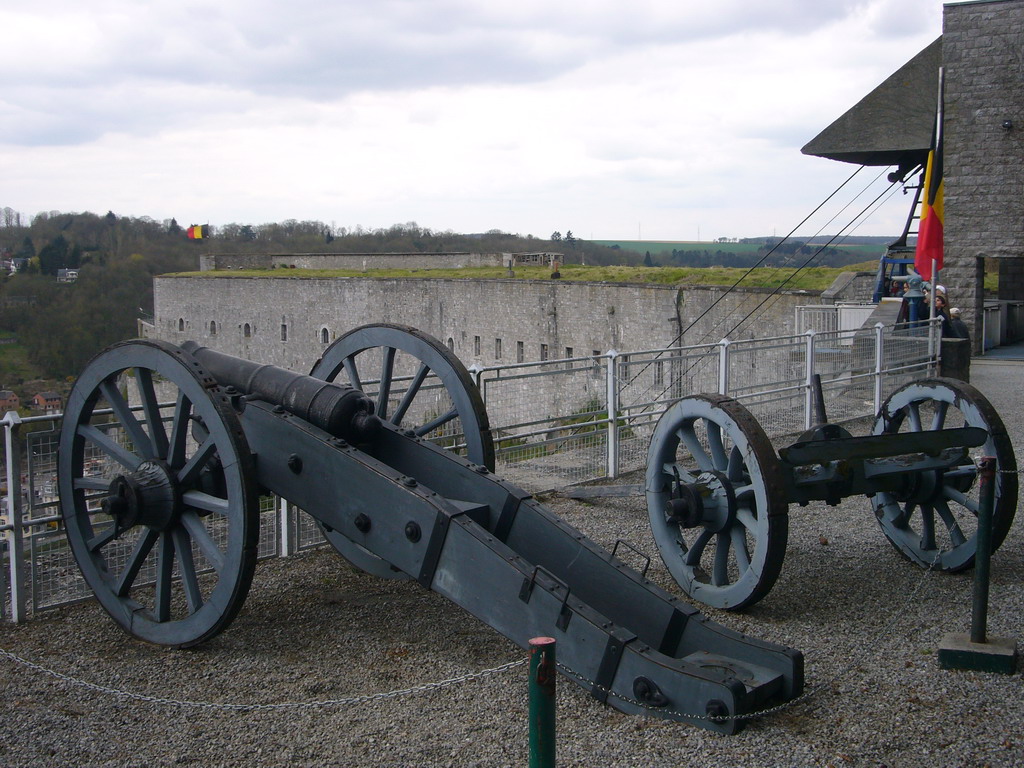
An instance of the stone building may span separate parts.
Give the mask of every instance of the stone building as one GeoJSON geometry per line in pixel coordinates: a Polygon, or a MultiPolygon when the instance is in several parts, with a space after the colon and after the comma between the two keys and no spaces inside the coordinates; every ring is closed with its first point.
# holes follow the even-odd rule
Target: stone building
{"type": "Polygon", "coordinates": [[[559,260],[562,254],[548,252],[526,253],[481,253],[459,252],[437,253],[412,252],[412,253],[299,253],[204,254],[200,256],[200,271],[231,269],[275,269],[284,268],[342,270],[397,269],[460,269],[472,267],[491,267],[508,268],[520,265],[549,265],[559,260]]]}
{"type": "Polygon", "coordinates": [[[899,174],[912,174],[913,167],[924,162],[930,144],[937,100],[939,67],[943,68],[945,97],[943,114],[945,206],[944,267],[939,277],[971,328],[976,351],[980,351],[984,299],[983,280],[986,260],[995,260],[999,276],[998,299],[1007,302],[1024,302],[1024,54],[1024,0],[982,0],[944,4],[942,35],[804,147],[803,152],[846,162],[871,165],[897,165],[899,174]]]}
{"type": "Polygon", "coordinates": [[[400,323],[424,330],[447,344],[467,366],[525,362],[690,344],[716,343],[726,336],[735,339],[794,333],[794,307],[821,302],[820,291],[771,292],[767,289],[729,290],[723,287],[579,282],[557,280],[406,278],[328,278],[303,276],[300,271],[275,270],[259,277],[232,275],[230,271],[201,276],[160,276],[154,279],[154,321],[142,333],[179,344],[189,339],[236,356],[307,372],[328,345],[347,330],[369,323],[400,323]]]}

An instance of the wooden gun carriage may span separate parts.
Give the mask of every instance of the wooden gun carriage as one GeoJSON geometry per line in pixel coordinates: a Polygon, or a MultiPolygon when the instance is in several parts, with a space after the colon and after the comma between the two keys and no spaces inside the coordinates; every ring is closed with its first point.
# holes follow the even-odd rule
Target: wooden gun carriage
{"type": "MultiPolygon", "coordinates": [[[[410,578],[443,595],[524,648],[533,636],[556,636],[563,673],[620,711],[691,722],[732,734],[758,710],[799,697],[804,685],[801,652],[732,632],[655,585],[546,509],[526,492],[494,476],[494,446],[483,404],[465,368],[443,344],[402,325],[359,327],[335,341],[307,376],[242,360],[196,345],[137,340],[114,345],[90,361],[71,391],[60,439],[58,466],[63,523],[76,560],[103,608],[131,635],[161,645],[189,648],[225,630],[241,609],[255,573],[261,494],[277,494],[313,516],[334,548],[361,569],[385,578],[410,578]],[[428,439],[445,430],[460,451],[445,450],[428,439]]],[[[1013,464],[998,418],[977,392],[942,383],[926,385],[927,398],[940,404],[930,425],[939,430],[955,407],[966,415],[966,425],[921,437],[895,434],[906,421],[923,432],[919,390],[903,389],[888,400],[872,440],[844,437],[827,425],[777,456],[755,420],[735,401],[715,396],[685,398],[666,411],[652,438],[646,491],[655,538],[670,571],[691,596],[722,607],[742,607],[764,596],[779,573],[786,536],[786,501],[833,500],[850,492],[872,493],[883,530],[906,556],[952,571],[970,564],[970,538],[939,549],[936,518],[947,521],[939,498],[965,503],[974,478],[964,452],[972,445],[994,450],[1004,469],[1013,464]],[[921,536],[909,535],[915,510],[921,510],[921,536]],[[903,457],[899,471],[883,468],[894,454],[903,457]]],[[[1008,527],[1016,494],[1016,477],[1002,476],[997,528],[1008,527]]]]}

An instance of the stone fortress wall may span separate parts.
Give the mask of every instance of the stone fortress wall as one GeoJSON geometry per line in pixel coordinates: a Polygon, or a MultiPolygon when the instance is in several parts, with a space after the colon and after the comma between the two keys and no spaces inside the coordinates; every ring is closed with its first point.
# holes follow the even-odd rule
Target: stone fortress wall
{"type": "Polygon", "coordinates": [[[179,344],[188,339],[236,356],[306,372],[330,343],[350,329],[369,323],[399,323],[416,327],[447,343],[466,365],[491,365],[627,351],[655,349],[681,344],[716,343],[727,335],[733,339],[793,334],[795,306],[819,303],[820,292],[784,292],[772,297],[767,289],[728,290],[724,287],[572,282],[553,280],[480,280],[425,278],[311,278],[274,275],[265,277],[221,276],[161,276],[154,279],[155,319],[151,335],[179,344]],[[734,326],[753,311],[753,317],[734,331],[734,326]]]}
{"type": "Polygon", "coordinates": [[[506,267],[527,264],[549,264],[559,259],[562,254],[545,252],[531,253],[472,253],[468,252],[434,253],[413,252],[409,253],[327,253],[281,254],[256,253],[252,254],[204,254],[200,256],[200,271],[235,269],[269,269],[286,268],[336,270],[403,269],[459,269],[473,267],[506,267]]]}
{"type": "MultiPolygon", "coordinates": [[[[425,331],[449,346],[467,367],[500,365],[658,349],[681,344],[716,343],[727,335],[734,340],[793,334],[795,306],[820,303],[820,292],[772,293],[766,289],[730,290],[724,287],[591,283],[555,280],[403,278],[300,278],[301,273],[276,270],[266,276],[161,276],[154,279],[155,319],[143,333],[181,345],[186,339],[238,357],[308,373],[332,342],[351,329],[370,323],[398,323],[425,331]],[[751,312],[751,320],[734,329],[751,312]],[[688,329],[680,341],[680,329],[688,329]]],[[[602,366],[584,362],[554,369],[544,365],[545,376],[506,377],[485,384],[487,409],[493,428],[604,408],[607,384],[602,366]]],[[[628,370],[634,400],[664,395],[666,381],[676,381],[678,371],[657,365],[628,370]]],[[[417,424],[447,410],[440,401],[418,400],[417,424]]],[[[702,371],[706,380],[688,386],[714,390],[715,365],[702,371]]],[[[375,376],[379,363],[361,371],[361,376],[375,376]]],[[[396,375],[412,376],[411,370],[396,370],[396,375]]]]}

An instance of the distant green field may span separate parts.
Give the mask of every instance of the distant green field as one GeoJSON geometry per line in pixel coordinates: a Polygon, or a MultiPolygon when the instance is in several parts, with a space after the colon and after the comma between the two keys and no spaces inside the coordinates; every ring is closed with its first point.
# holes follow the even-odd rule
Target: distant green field
{"type": "MultiPolygon", "coordinates": [[[[762,245],[758,243],[717,243],[705,240],[658,241],[654,240],[595,240],[591,243],[609,248],[616,246],[626,250],[642,253],[650,252],[651,256],[676,251],[708,251],[712,253],[720,251],[742,255],[756,254],[762,245]]],[[[872,244],[868,245],[834,245],[830,247],[856,258],[864,260],[881,258],[886,249],[884,244],[872,244]]],[[[824,242],[810,241],[813,246],[824,245],[824,242]]]]}
{"type": "MultiPolygon", "coordinates": [[[[642,253],[650,252],[652,256],[673,251],[721,251],[743,255],[756,253],[763,246],[758,243],[736,243],[732,242],[722,243],[711,241],[650,241],[592,240],[593,243],[608,247],[617,247],[642,253]]],[[[830,247],[864,260],[880,258],[885,250],[885,244],[835,244],[830,247]]],[[[823,245],[825,241],[812,240],[806,241],[813,245],[823,245]]]]}
{"type": "MultiPolygon", "coordinates": [[[[561,267],[561,279],[569,281],[652,283],[667,285],[705,285],[730,286],[742,279],[740,287],[783,288],[790,290],[825,290],[841,272],[852,270],[874,270],[875,264],[869,261],[842,268],[812,267],[796,270],[789,268],[760,268],[749,270],[738,268],[718,268],[606,266],[565,265],[561,267]]],[[[464,269],[382,270],[324,270],[278,269],[206,271],[176,274],[172,277],[196,277],[226,279],[253,278],[282,279],[351,278],[502,279],[508,279],[507,269],[494,267],[477,267],[464,269]]],[[[551,280],[550,268],[528,266],[514,268],[514,279],[551,280]]]]}

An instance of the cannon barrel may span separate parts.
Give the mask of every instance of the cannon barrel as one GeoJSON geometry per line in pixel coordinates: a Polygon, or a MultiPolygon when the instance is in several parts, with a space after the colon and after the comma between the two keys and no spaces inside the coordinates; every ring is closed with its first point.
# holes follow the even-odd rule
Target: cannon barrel
{"type": "Polygon", "coordinates": [[[261,365],[204,347],[193,341],[188,341],[182,345],[220,385],[233,387],[243,393],[282,407],[290,413],[320,428],[334,436],[356,443],[370,442],[380,432],[380,421],[374,413],[374,402],[360,391],[347,385],[329,382],[272,365],[261,365]]]}

